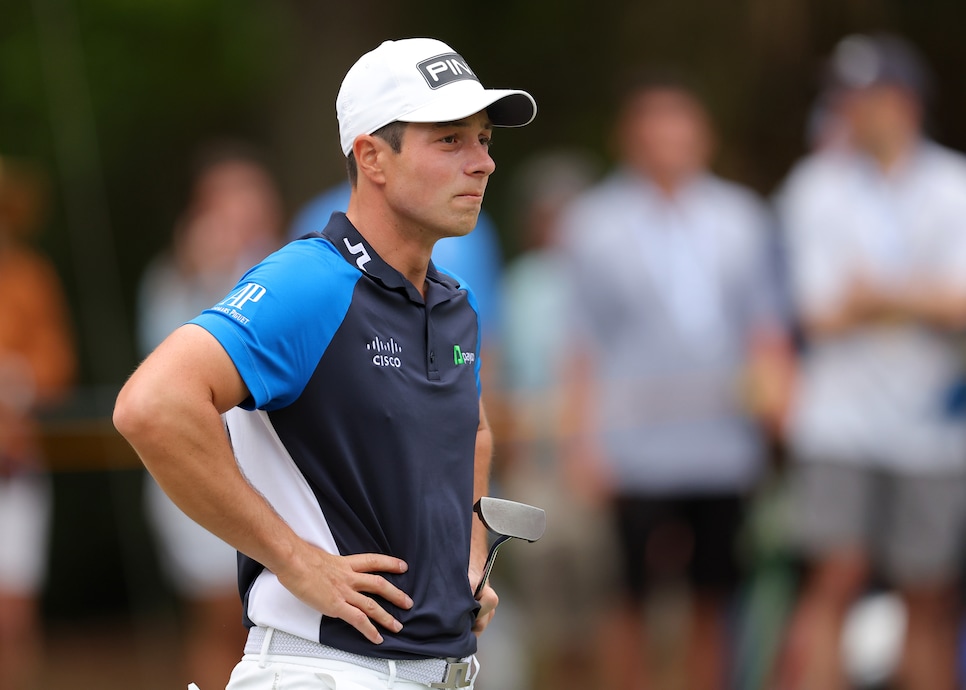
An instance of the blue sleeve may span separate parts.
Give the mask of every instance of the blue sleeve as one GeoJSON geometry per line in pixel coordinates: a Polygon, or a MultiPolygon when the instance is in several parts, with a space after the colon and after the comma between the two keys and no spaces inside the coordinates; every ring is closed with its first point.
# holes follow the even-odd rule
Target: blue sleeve
{"type": "Polygon", "coordinates": [[[482,394],[482,389],[480,373],[481,369],[482,337],[482,328],[480,312],[480,308],[473,291],[468,289],[467,292],[469,304],[474,310],[477,316],[477,333],[476,350],[477,356],[474,363],[474,372],[478,396],[482,394]]]}
{"type": "Polygon", "coordinates": [[[361,274],[350,267],[326,240],[318,238],[290,243],[245,274],[226,298],[191,321],[209,331],[226,350],[251,394],[242,405],[245,409],[278,409],[289,405],[300,395],[348,311],[355,285],[361,274]]]}

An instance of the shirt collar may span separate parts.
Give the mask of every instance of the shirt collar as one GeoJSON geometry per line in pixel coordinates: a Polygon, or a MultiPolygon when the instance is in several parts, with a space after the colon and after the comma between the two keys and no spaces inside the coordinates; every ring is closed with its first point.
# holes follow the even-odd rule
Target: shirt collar
{"type": "MultiPolygon", "coordinates": [[[[405,291],[412,301],[425,302],[417,289],[398,271],[383,260],[342,212],[337,212],[332,214],[329,222],[323,231],[322,236],[331,242],[343,257],[348,262],[389,289],[405,291]]],[[[427,272],[427,280],[443,287],[448,292],[456,292],[460,287],[459,282],[449,275],[439,272],[431,260],[427,272]]]]}
{"type": "Polygon", "coordinates": [[[705,171],[699,171],[683,182],[676,190],[674,197],[669,198],[653,181],[650,177],[626,165],[618,169],[617,174],[624,184],[633,189],[651,202],[664,205],[685,203],[688,199],[694,196],[700,196],[700,191],[708,180],[709,174],[705,171]]]}

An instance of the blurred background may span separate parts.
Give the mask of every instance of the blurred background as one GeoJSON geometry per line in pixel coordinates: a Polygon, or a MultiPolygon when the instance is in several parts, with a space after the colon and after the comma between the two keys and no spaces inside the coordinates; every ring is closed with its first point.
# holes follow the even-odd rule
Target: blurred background
{"type": "Polygon", "coordinates": [[[115,393],[144,353],[138,337],[138,287],[153,257],[166,250],[190,200],[199,149],[213,141],[242,141],[256,150],[277,191],[282,227],[316,194],[345,179],[333,103],[342,77],[357,57],[387,38],[432,35],[453,45],[489,87],[522,87],[534,94],[540,113],[527,129],[497,131],[493,155],[498,164],[483,206],[494,222],[503,259],[508,264],[526,248],[517,190],[524,163],[544,151],[570,147],[588,154],[600,172],[615,159],[609,132],[614,116],[614,77],[634,65],[675,65],[691,74],[714,120],[717,145],[713,171],[769,198],[807,147],[808,116],[819,92],[822,62],[842,37],[856,31],[889,30],[917,44],[932,68],[936,95],[926,126],[933,138],[954,149],[966,151],[965,4],[940,0],[555,0],[503,1],[477,5],[356,0],[346,4],[314,0],[3,0],[0,14],[0,178],[20,180],[33,207],[29,245],[48,258],[61,283],[77,366],[65,393],[40,413],[42,451],[51,473],[53,502],[48,572],[42,592],[42,689],[169,688],[184,684],[170,662],[178,654],[184,613],[161,569],[160,558],[144,515],[141,466],[109,423],[115,393]]]}

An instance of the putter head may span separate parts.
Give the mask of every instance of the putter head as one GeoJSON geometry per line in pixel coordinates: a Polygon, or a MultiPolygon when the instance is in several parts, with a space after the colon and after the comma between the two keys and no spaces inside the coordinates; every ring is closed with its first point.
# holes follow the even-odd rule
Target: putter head
{"type": "Polygon", "coordinates": [[[522,539],[532,543],[541,538],[546,528],[546,515],[544,510],[533,506],[508,500],[489,497],[481,497],[474,507],[484,525],[488,530],[503,536],[522,539]]]}

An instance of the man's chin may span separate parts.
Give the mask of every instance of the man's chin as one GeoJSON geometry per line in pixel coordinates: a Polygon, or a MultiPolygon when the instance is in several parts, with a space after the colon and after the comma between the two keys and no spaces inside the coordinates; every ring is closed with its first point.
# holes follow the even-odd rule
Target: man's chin
{"type": "Polygon", "coordinates": [[[460,214],[454,218],[452,224],[447,230],[447,236],[458,237],[468,235],[477,226],[480,212],[478,208],[473,211],[465,214],[460,214]]]}

